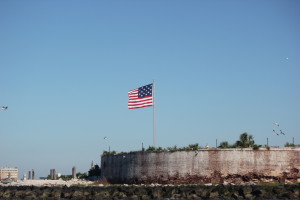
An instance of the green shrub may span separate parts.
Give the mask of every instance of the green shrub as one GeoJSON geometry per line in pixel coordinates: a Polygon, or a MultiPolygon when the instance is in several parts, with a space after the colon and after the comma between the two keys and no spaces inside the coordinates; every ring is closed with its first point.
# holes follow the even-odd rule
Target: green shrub
{"type": "Polygon", "coordinates": [[[157,149],[153,146],[149,146],[147,150],[145,151],[155,151],[157,149]]]}
{"type": "Polygon", "coordinates": [[[287,143],[283,146],[288,147],[300,147],[300,144],[297,144],[286,142],[287,143]]]}
{"type": "Polygon", "coordinates": [[[260,150],[258,149],[262,146],[260,145],[258,145],[254,144],[253,146],[253,150],[260,150]]]}

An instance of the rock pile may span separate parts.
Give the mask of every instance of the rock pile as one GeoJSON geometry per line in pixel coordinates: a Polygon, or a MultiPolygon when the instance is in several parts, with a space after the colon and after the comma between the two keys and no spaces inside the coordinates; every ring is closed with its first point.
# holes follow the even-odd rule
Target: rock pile
{"type": "Polygon", "coordinates": [[[284,184],[262,185],[249,184],[245,185],[222,184],[216,185],[176,185],[136,185],[106,186],[98,187],[100,186],[73,186],[69,187],[65,186],[60,187],[56,186],[52,187],[44,186],[40,187],[30,186],[16,186],[0,187],[0,198],[9,199],[45,199],[43,200],[78,199],[108,200],[115,199],[130,199],[135,200],[140,199],[144,200],[149,199],[300,199],[300,183],[296,184],[284,184]]]}

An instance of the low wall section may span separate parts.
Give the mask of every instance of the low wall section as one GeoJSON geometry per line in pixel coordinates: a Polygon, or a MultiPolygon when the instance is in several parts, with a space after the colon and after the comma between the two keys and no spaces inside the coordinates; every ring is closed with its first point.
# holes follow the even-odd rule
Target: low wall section
{"type": "Polygon", "coordinates": [[[116,154],[118,155],[102,155],[101,162],[102,176],[112,183],[177,183],[190,183],[219,182],[229,177],[237,177],[251,175],[255,177],[266,177],[291,178],[297,180],[300,175],[300,148],[272,148],[270,149],[261,149],[257,150],[247,149],[203,149],[195,151],[187,151],[167,152],[169,151],[153,152],[144,151],[116,154]]]}

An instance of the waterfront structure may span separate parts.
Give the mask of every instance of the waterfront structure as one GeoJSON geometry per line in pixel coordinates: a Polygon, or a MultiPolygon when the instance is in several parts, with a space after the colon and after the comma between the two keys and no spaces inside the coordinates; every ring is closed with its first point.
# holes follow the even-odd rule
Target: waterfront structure
{"type": "Polygon", "coordinates": [[[32,180],[36,179],[35,178],[35,173],[33,169],[32,170],[32,180]]]}
{"type": "Polygon", "coordinates": [[[76,179],[76,169],[75,165],[72,169],[72,178],[75,179],[76,179]]]}
{"type": "Polygon", "coordinates": [[[31,171],[28,171],[28,180],[32,180],[31,171]]]}
{"type": "Polygon", "coordinates": [[[300,147],[284,148],[261,148],[257,149],[247,148],[237,148],[223,149],[215,148],[201,149],[190,151],[143,151],[115,154],[104,154],[101,158],[101,164],[102,176],[111,183],[197,183],[220,182],[228,181],[237,182],[256,180],[281,181],[279,182],[290,181],[296,182],[300,177],[300,147]]]}
{"type": "Polygon", "coordinates": [[[57,175],[55,169],[50,169],[50,179],[52,180],[56,180],[57,175]]]}
{"type": "Polygon", "coordinates": [[[0,181],[6,179],[12,179],[17,180],[18,178],[18,169],[16,168],[1,167],[0,170],[0,181]]]}

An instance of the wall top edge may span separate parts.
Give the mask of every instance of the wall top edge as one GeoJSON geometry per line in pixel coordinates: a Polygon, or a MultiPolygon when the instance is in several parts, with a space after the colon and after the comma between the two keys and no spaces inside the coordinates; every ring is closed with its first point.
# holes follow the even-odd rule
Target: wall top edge
{"type": "Polygon", "coordinates": [[[269,149],[267,148],[260,148],[255,150],[252,148],[230,148],[226,149],[214,148],[210,148],[187,151],[170,151],[166,150],[156,151],[137,151],[123,152],[115,154],[107,154],[103,155],[103,154],[100,156],[111,155],[124,155],[128,154],[145,153],[149,154],[152,153],[168,153],[187,152],[196,152],[215,151],[219,152],[226,151],[241,151],[239,152],[248,151],[258,152],[265,151],[300,151],[300,147],[283,147],[279,148],[275,147],[270,147],[269,149]]]}

